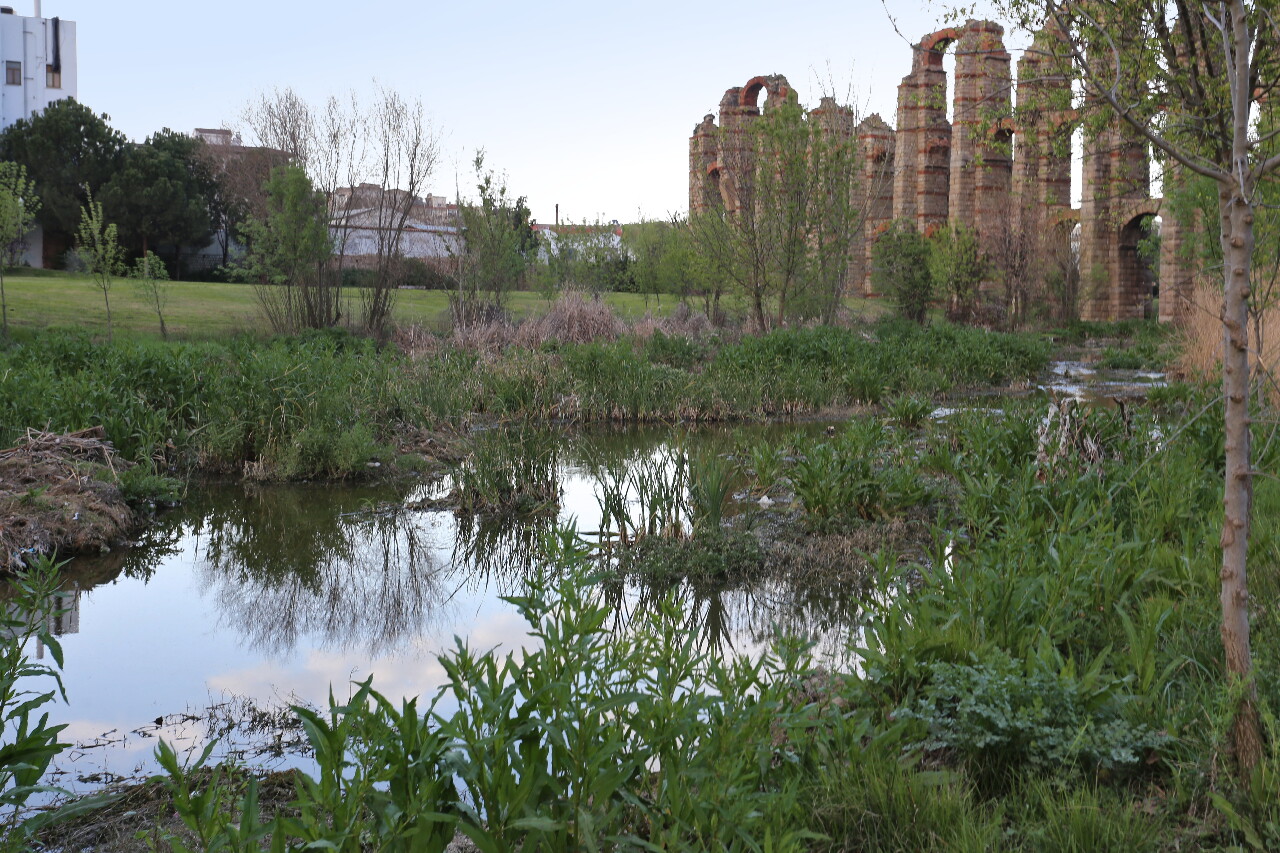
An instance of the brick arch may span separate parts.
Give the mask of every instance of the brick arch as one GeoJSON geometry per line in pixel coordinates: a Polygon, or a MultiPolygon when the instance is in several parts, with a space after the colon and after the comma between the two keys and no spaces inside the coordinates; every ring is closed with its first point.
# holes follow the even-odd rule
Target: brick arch
{"type": "Polygon", "coordinates": [[[738,196],[736,183],[730,173],[718,161],[709,165],[706,171],[706,178],[711,193],[715,195],[719,206],[730,212],[736,211],[738,206],[738,196]]]}
{"type": "Polygon", "coordinates": [[[761,89],[765,90],[770,98],[785,98],[793,93],[786,79],[780,75],[761,75],[753,78],[742,87],[740,97],[740,106],[759,109],[759,96],[761,89]]]}
{"type": "Polygon", "coordinates": [[[1115,298],[1121,318],[1143,317],[1149,310],[1154,287],[1158,282],[1149,278],[1137,252],[1138,244],[1142,236],[1141,224],[1145,220],[1159,216],[1160,205],[1152,200],[1145,200],[1125,207],[1119,221],[1115,244],[1115,255],[1112,260],[1115,283],[1115,298]]]}
{"type": "Polygon", "coordinates": [[[923,38],[919,44],[920,50],[942,53],[954,42],[959,39],[959,32],[954,28],[946,28],[923,38]]]}
{"type": "Polygon", "coordinates": [[[923,67],[936,68],[941,68],[943,56],[948,48],[960,38],[960,32],[954,28],[947,28],[926,36],[914,48],[913,69],[917,70],[923,67]]]}

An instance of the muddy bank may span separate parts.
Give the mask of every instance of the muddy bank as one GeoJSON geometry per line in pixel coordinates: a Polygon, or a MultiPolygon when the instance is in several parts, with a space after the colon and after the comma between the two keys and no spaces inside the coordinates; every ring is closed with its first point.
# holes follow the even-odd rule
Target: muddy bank
{"type": "Polygon", "coordinates": [[[37,555],[55,553],[64,556],[100,552],[126,543],[146,521],[130,507],[117,484],[120,474],[132,465],[118,457],[100,426],[70,434],[52,434],[29,430],[25,438],[14,447],[0,451],[0,571],[9,572],[24,568],[37,555]]]}

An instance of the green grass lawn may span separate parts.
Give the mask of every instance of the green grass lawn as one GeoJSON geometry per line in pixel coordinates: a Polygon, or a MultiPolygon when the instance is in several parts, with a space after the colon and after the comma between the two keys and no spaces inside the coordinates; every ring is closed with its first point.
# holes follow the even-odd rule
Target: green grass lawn
{"type": "MultiPolygon", "coordinates": [[[[9,326],[16,330],[74,326],[106,334],[106,316],[102,295],[92,279],[83,275],[41,272],[36,275],[5,275],[4,284],[9,326]]],[[[170,336],[182,339],[216,339],[239,333],[266,334],[269,330],[260,312],[254,286],[236,283],[172,282],[161,285],[168,297],[163,311],[170,336]]],[[[132,279],[115,280],[110,295],[115,332],[122,335],[159,336],[159,324],[154,309],[132,279]]],[[[393,316],[398,324],[420,324],[440,331],[448,327],[448,292],[441,291],[398,290],[393,316]]],[[[651,310],[656,316],[668,313],[679,301],[673,296],[659,297],[628,293],[607,293],[603,298],[625,319],[638,319],[651,310]]],[[[517,318],[544,312],[550,304],[541,293],[517,292],[509,295],[507,306],[517,318]]],[[[871,319],[888,309],[883,300],[850,299],[847,304],[856,312],[871,319]]],[[[348,290],[345,295],[353,300],[347,315],[359,315],[358,291],[348,290]]]]}

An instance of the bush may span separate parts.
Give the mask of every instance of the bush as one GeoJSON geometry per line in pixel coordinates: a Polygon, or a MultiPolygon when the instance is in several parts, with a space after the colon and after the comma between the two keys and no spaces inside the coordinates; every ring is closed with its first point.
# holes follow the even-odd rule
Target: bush
{"type": "Polygon", "coordinates": [[[398,286],[417,289],[440,290],[455,290],[458,286],[455,278],[445,273],[417,258],[404,258],[401,262],[397,277],[398,286]]]}
{"type": "Polygon", "coordinates": [[[129,277],[142,280],[168,281],[170,277],[166,265],[154,252],[148,251],[145,255],[137,258],[128,272],[129,277]]]}
{"type": "Polygon", "coordinates": [[[1125,714],[1125,681],[1101,671],[1102,659],[1079,677],[1069,670],[1051,671],[1040,661],[1022,662],[996,657],[989,661],[971,665],[935,664],[930,667],[930,682],[916,705],[898,710],[898,717],[921,720],[928,728],[928,738],[919,745],[928,750],[953,750],[962,756],[980,780],[1004,784],[1011,771],[1027,768],[1043,774],[1071,772],[1105,776],[1131,775],[1145,766],[1149,757],[1169,742],[1169,737],[1128,719],[1125,714]]]}
{"type": "Polygon", "coordinates": [[[374,270],[354,267],[344,267],[342,271],[342,286],[346,288],[372,288],[376,282],[376,274],[374,270]]]}
{"type": "Polygon", "coordinates": [[[933,293],[934,284],[929,266],[930,250],[928,241],[917,231],[912,223],[906,220],[896,220],[877,240],[872,250],[873,273],[872,280],[877,290],[887,293],[894,299],[899,313],[904,317],[923,325],[933,293]]]}

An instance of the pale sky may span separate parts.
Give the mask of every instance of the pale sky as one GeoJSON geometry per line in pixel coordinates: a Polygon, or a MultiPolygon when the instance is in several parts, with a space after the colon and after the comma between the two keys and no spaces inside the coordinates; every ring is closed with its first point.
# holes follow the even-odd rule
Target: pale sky
{"type": "MultiPolygon", "coordinates": [[[[313,104],[352,89],[368,95],[374,81],[422,100],[441,138],[443,157],[427,191],[452,196],[460,182],[464,195],[473,187],[469,162],[476,147],[485,148],[489,165],[505,171],[512,194],[527,196],[537,221],[551,223],[558,202],[563,219],[635,220],[639,215],[662,218],[687,207],[688,136],[705,113],[714,112],[724,91],[760,74],[783,73],[811,107],[826,89],[893,124],[897,82],[910,70],[910,47],[895,31],[880,0],[740,2],[654,0],[641,4],[547,0],[536,2],[373,3],[144,0],[108,4],[99,0],[43,0],[41,14],[77,22],[80,99],[135,141],[163,127],[189,132],[196,127],[236,126],[244,105],[262,91],[289,86],[313,104]]],[[[903,34],[913,42],[939,28],[943,9],[924,0],[888,0],[903,34]]],[[[33,0],[6,0],[18,14],[33,14],[33,0]]]]}

